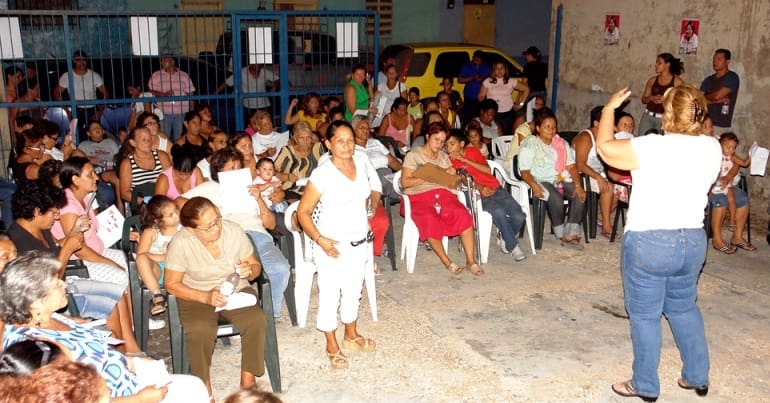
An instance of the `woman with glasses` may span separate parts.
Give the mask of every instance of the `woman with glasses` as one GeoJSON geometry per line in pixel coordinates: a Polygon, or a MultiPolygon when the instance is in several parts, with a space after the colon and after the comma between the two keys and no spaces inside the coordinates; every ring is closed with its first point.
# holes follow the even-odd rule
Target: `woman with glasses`
{"type": "Polygon", "coordinates": [[[223,220],[219,209],[209,199],[202,197],[193,197],[185,203],[180,212],[180,220],[184,228],[175,235],[167,250],[166,259],[165,283],[167,290],[177,298],[179,305],[179,313],[185,332],[186,348],[192,374],[202,379],[211,395],[212,390],[209,370],[216,342],[218,322],[220,318],[232,323],[240,332],[242,349],[240,387],[249,387],[255,384],[255,376],[261,376],[265,373],[264,356],[266,321],[264,313],[256,302],[256,290],[248,284],[260,275],[262,267],[256,256],[249,238],[237,223],[223,220]],[[229,302],[221,287],[234,271],[240,278],[233,291],[252,295],[254,303],[237,309],[216,311],[229,302]]]}
{"type": "Polygon", "coordinates": [[[38,252],[29,252],[10,262],[0,274],[0,319],[6,322],[3,344],[4,348],[25,339],[44,339],[68,347],[72,360],[90,365],[98,371],[107,384],[113,402],[159,402],[208,402],[208,394],[198,378],[184,375],[168,375],[160,379],[143,373],[142,368],[156,368],[158,363],[137,357],[127,357],[111,348],[109,339],[98,330],[78,323],[55,312],[67,305],[65,282],[58,277],[61,263],[45,254],[38,252]],[[162,385],[167,382],[166,386],[156,386],[155,382],[162,385]]]}
{"type": "Polygon", "coordinates": [[[319,158],[325,151],[321,142],[314,142],[313,137],[314,137],[313,130],[307,122],[299,121],[294,126],[290,143],[281,148],[275,160],[275,175],[285,183],[284,187],[287,201],[292,202],[300,199],[304,190],[304,185],[300,179],[307,178],[310,174],[318,165],[319,158]]]}
{"type": "Polygon", "coordinates": [[[152,149],[163,151],[169,154],[172,143],[167,134],[160,129],[160,120],[159,116],[151,112],[144,112],[137,116],[137,123],[136,127],[143,127],[149,130],[152,140],[152,149]]]}
{"type": "Polygon", "coordinates": [[[372,244],[373,236],[368,223],[368,211],[375,211],[379,204],[381,184],[368,158],[362,153],[354,154],[355,138],[353,129],[347,122],[337,121],[330,124],[326,145],[332,157],[311,173],[310,178],[297,210],[298,219],[305,234],[313,240],[313,259],[318,271],[319,302],[317,328],[325,334],[327,355],[332,369],[343,369],[348,367],[348,359],[343,353],[337,341],[336,332],[338,326],[337,311],[345,328],[342,346],[349,350],[370,353],[375,350],[375,342],[359,334],[356,326],[365,270],[372,269],[367,263],[372,257],[372,244]],[[317,214],[317,220],[313,219],[314,211],[320,203],[320,210],[317,214]]]}

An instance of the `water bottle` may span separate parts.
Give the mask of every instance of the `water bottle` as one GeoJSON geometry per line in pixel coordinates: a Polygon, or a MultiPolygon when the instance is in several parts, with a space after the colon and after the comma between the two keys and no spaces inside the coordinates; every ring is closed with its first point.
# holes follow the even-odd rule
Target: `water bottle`
{"type": "Polygon", "coordinates": [[[438,194],[435,194],[434,202],[434,206],[437,215],[440,215],[441,211],[441,206],[438,194]]]}
{"type": "Polygon", "coordinates": [[[728,115],[730,110],[730,108],[729,104],[723,104],[721,108],[721,114],[724,115],[728,115]]]}
{"type": "Polygon", "coordinates": [[[234,268],[234,272],[228,275],[228,276],[223,283],[220,288],[220,293],[228,297],[233,294],[240,281],[239,267],[236,265],[234,268]]]}

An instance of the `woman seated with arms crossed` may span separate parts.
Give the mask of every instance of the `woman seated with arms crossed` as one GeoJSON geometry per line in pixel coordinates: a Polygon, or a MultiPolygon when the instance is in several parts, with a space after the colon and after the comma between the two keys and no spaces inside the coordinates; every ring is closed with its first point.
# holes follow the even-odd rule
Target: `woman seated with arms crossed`
{"type": "Polygon", "coordinates": [[[466,138],[460,130],[452,130],[446,142],[446,148],[453,166],[456,170],[465,169],[473,178],[480,196],[483,210],[489,213],[498,229],[501,239],[501,251],[505,254],[512,254],[515,261],[522,261],[527,257],[518,245],[518,235],[524,225],[526,217],[521,207],[505,189],[500,184],[495,176],[491,175],[491,170],[484,157],[477,147],[470,145],[466,146],[466,138]]]}
{"type": "Polygon", "coordinates": [[[406,155],[402,168],[401,185],[411,204],[412,219],[418,228],[421,240],[426,240],[447,270],[456,275],[460,274],[465,268],[452,262],[443,247],[442,240],[444,236],[459,236],[464,250],[467,268],[475,275],[483,275],[483,271],[475,259],[473,220],[467,210],[459,201],[456,195],[448,188],[415,176],[415,170],[429,163],[443,170],[449,175],[457,175],[448,156],[443,149],[449,130],[444,123],[436,122],[428,125],[425,145],[414,148],[406,155]]]}
{"type": "Polygon", "coordinates": [[[333,369],[342,369],[348,367],[348,359],[342,352],[336,338],[338,308],[341,320],[345,326],[343,345],[346,349],[369,353],[375,349],[375,342],[357,333],[356,325],[365,271],[368,267],[367,262],[372,258],[369,244],[371,240],[366,211],[379,204],[380,183],[365,155],[354,153],[355,147],[353,129],[347,122],[332,122],[326,143],[332,157],[311,174],[310,181],[298,207],[297,216],[304,231],[315,243],[313,250],[313,260],[318,270],[319,300],[317,328],[325,333],[327,354],[333,369]],[[317,223],[311,217],[320,201],[321,205],[317,223]],[[346,225],[340,225],[343,220],[346,225]]]}
{"type": "Polygon", "coordinates": [[[0,275],[0,317],[6,324],[3,343],[4,347],[25,339],[41,338],[66,346],[71,352],[72,360],[94,366],[106,382],[114,402],[208,402],[208,395],[199,379],[184,375],[168,375],[169,384],[156,386],[150,380],[140,384],[139,379],[153,378],[142,376],[141,368],[154,367],[155,362],[148,363],[146,358],[132,357],[128,358],[111,348],[106,338],[98,330],[79,324],[55,312],[67,305],[65,283],[57,276],[61,266],[58,261],[41,252],[28,252],[20,257],[8,263],[0,275]],[[168,393],[163,400],[166,389],[168,393]]]}
{"type": "Polygon", "coordinates": [[[300,199],[304,190],[304,183],[298,185],[297,180],[309,177],[311,172],[318,166],[318,161],[324,150],[322,142],[313,142],[313,132],[310,126],[305,121],[300,121],[295,124],[293,128],[291,141],[279,151],[278,155],[275,159],[275,174],[280,180],[284,182],[284,187],[286,200],[290,203],[300,199]]]}
{"type": "MultiPolygon", "coordinates": [[[[71,256],[83,246],[84,236],[79,227],[87,229],[91,222],[83,216],[77,218],[80,222],[62,239],[57,242],[50,231],[58,217],[59,211],[66,203],[66,198],[63,191],[37,179],[21,186],[13,196],[12,206],[15,220],[7,233],[20,253],[34,250],[47,252],[58,258],[60,265],[59,278],[64,279],[65,269],[71,256]]],[[[72,293],[81,317],[107,320],[107,325],[117,338],[127,341],[119,347],[125,352],[139,353],[140,349],[136,343],[131,327],[131,315],[128,303],[128,297],[124,294],[125,288],[115,283],[72,277],[67,280],[69,289],[72,293]]]]}
{"type": "Polygon", "coordinates": [[[562,245],[579,250],[584,249],[579,237],[586,195],[582,188],[579,175],[575,163],[574,152],[567,142],[557,135],[557,121],[555,116],[551,111],[544,108],[535,118],[535,135],[528,138],[522,143],[519,153],[519,166],[522,178],[532,189],[533,196],[547,201],[547,208],[556,237],[560,239],[562,245]],[[565,225],[564,202],[565,198],[569,198],[569,215],[565,225]]]}
{"type": "Polygon", "coordinates": [[[262,267],[255,254],[251,243],[244,231],[235,223],[223,220],[219,210],[209,199],[195,196],[186,202],[180,213],[180,219],[184,228],[177,233],[168,247],[166,255],[165,284],[168,291],[178,299],[180,317],[184,327],[188,358],[192,374],[202,379],[211,395],[210,367],[217,336],[217,326],[220,318],[232,323],[240,331],[242,348],[240,386],[245,388],[255,384],[255,376],[261,376],[265,373],[264,348],[266,333],[266,318],[260,307],[256,304],[236,309],[216,311],[216,307],[225,307],[229,298],[222,294],[220,287],[235,270],[241,279],[233,291],[256,295],[256,290],[249,285],[262,273],[262,267]]]}

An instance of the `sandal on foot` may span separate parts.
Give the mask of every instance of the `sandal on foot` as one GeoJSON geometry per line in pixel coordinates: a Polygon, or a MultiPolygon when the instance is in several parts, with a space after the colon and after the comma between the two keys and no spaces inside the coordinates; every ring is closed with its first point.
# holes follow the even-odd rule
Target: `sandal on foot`
{"type": "Polygon", "coordinates": [[[619,382],[612,385],[612,390],[617,394],[624,397],[637,397],[641,398],[644,402],[655,402],[657,399],[657,397],[642,396],[643,395],[638,394],[631,384],[631,380],[626,380],[628,381],[619,382]]]}
{"type": "Polygon", "coordinates": [[[375,342],[371,339],[360,336],[350,339],[346,337],[343,340],[343,347],[349,350],[357,351],[367,353],[374,351],[375,347],[375,342]]]}
{"type": "Polygon", "coordinates": [[[712,247],[720,252],[728,255],[733,254],[737,251],[737,248],[728,243],[727,243],[721,247],[718,248],[715,246],[712,247]]]}
{"type": "Polygon", "coordinates": [[[447,270],[454,275],[459,275],[464,269],[464,268],[452,262],[449,266],[446,267],[447,270]]]}
{"type": "Polygon", "coordinates": [[[562,238],[561,241],[561,246],[563,246],[576,250],[580,251],[584,250],[584,246],[580,243],[580,238],[562,238]]]}
{"type": "Polygon", "coordinates": [[[474,263],[468,267],[468,270],[475,276],[484,276],[485,274],[484,270],[478,264],[474,263]]]}
{"type": "Polygon", "coordinates": [[[167,311],[167,297],[162,293],[155,293],[152,297],[150,312],[151,316],[159,315],[167,311]]]}
{"type": "Polygon", "coordinates": [[[679,378],[677,382],[678,386],[683,389],[690,390],[695,390],[695,393],[699,396],[706,396],[708,393],[708,385],[696,386],[691,385],[685,381],[684,380],[683,378],[679,378]]]}
{"type": "Polygon", "coordinates": [[[343,354],[341,350],[336,351],[338,352],[332,353],[326,353],[330,361],[331,368],[336,370],[339,369],[346,369],[348,366],[348,361],[347,357],[343,354]]]}
{"type": "Polygon", "coordinates": [[[745,242],[741,242],[739,243],[731,244],[735,247],[748,251],[755,251],[757,248],[753,245],[749,243],[745,242]]]}

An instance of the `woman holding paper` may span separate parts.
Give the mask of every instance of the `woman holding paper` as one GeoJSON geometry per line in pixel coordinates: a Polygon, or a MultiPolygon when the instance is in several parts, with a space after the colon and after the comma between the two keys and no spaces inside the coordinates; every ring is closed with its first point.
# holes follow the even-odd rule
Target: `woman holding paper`
{"type": "Polygon", "coordinates": [[[418,229],[421,240],[426,240],[448,271],[455,275],[459,274],[466,268],[479,277],[485,273],[475,260],[474,251],[474,233],[473,220],[466,208],[461,204],[451,188],[447,186],[448,182],[459,183],[460,178],[456,174],[449,157],[443,150],[449,130],[443,122],[434,122],[427,126],[425,145],[409,150],[402,166],[401,186],[404,190],[405,197],[409,197],[411,205],[411,217],[418,229]],[[466,259],[466,267],[459,266],[451,261],[443,247],[442,240],[443,236],[456,236],[459,235],[466,259]],[[427,172],[427,168],[432,168],[434,172],[427,172]]]}
{"type": "Polygon", "coordinates": [[[100,373],[107,385],[113,402],[208,402],[208,394],[199,379],[186,375],[168,375],[162,361],[155,361],[137,357],[127,357],[111,348],[110,341],[99,331],[87,325],[78,323],[55,312],[67,305],[64,282],[57,275],[61,265],[58,261],[39,252],[29,252],[8,263],[0,275],[0,320],[6,321],[3,348],[25,339],[43,339],[55,342],[69,350],[72,360],[92,366],[100,373]]]}
{"type": "Polygon", "coordinates": [[[180,212],[180,220],[184,228],[175,235],[167,250],[165,280],[166,289],[178,299],[180,317],[184,327],[187,351],[191,372],[203,380],[211,395],[212,390],[209,371],[217,336],[217,326],[220,318],[232,323],[240,331],[242,348],[240,386],[249,387],[255,384],[255,376],[261,376],[265,373],[264,352],[266,325],[265,315],[257,304],[256,290],[248,284],[260,275],[262,267],[256,257],[250,240],[238,224],[223,219],[219,209],[210,200],[203,197],[193,197],[185,203],[180,212]],[[234,288],[233,299],[223,295],[220,287],[234,271],[241,279],[234,288]],[[241,300],[245,300],[239,308],[221,310],[217,309],[241,300]]]}
{"type": "Polygon", "coordinates": [[[67,203],[60,211],[60,220],[55,223],[51,231],[56,239],[63,239],[65,235],[71,233],[77,222],[78,217],[86,215],[90,218],[91,224],[89,228],[84,231],[85,244],[75,253],[78,258],[82,259],[88,268],[91,278],[96,280],[115,283],[125,288],[128,284],[127,265],[124,253],[120,250],[106,248],[104,242],[98,234],[100,226],[93,208],[95,202],[94,197],[98,176],[88,158],[82,157],[72,157],[65,161],[59,174],[60,183],[65,192],[67,203]]]}
{"type": "Polygon", "coordinates": [[[357,111],[367,111],[368,113],[377,114],[377,108],[373,108],[369,109],[369,102],[373,97],[374,93],[372,87],[371,78],[367,72],[365,66],[361,64],[356,64],[353,67],[346,86],[344,94],[345,110],[345,120],[350,121],[357,111]]]}

